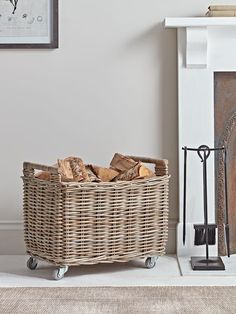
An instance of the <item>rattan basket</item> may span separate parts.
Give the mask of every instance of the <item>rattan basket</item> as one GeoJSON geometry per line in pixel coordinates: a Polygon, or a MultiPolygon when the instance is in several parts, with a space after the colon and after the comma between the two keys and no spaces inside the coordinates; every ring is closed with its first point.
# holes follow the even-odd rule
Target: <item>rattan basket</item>
{"type": "Polygon", "coordinates": [[[42,259],[59,266],[70,266],[74,265],[119,262],[125,262],[133,259],[151,256],[159,256],[164,254],[168,233],[168,187],[169,181],[167,160],[160,160],[130,156],[129,157],[147,163],[155,164],[156,177],[147,180],[143,179],[129,182],[87,183],[70,183],[61,182],[57,168],[25,162],[23,166],[24,198],[23,204],[24,214],[24,235],[27,251],[32,257],[42,259]],[[35,177],[35,170],[50,171],[50,181],[41,180],[35,177]]]}

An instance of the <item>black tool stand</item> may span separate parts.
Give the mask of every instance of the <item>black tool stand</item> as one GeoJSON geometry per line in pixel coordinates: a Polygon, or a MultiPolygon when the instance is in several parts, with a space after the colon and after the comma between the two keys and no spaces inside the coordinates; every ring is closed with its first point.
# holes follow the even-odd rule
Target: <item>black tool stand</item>
{"type": "MultiPolygon", "coordinates": [[[[206,253],[205,257],[191,257],[191,265],[193,270],[206,271],[212,271],[225,270],[225,266],[220,256],[214,257],[209,257],[209,245],[212,244],[209,240],[209,230],[218,226],[216,225],[210,225],[208,222],[208,215],[207,192],[207,159],[209,156],[211,151],[221,151],[225,152],[225,157],[226,155],[226,151],[224,147],[218,148],[210,148],[205,145],[201,145],[198,149],[184,147],[183,150],[185,150],[185,171],[184,178],[185,176],[184,191],[184,221],[186,221],[186,199],[185,201],[186,195],[186,169],[187,151],[196,151],[201,160],[203,164],[203,179],[204,215],[204,224],[200,226],[204,232],[205,237],[203,241],[206,247],[206,253]]],[[[227,193],[226,194],[226,217],[227,215],[226,224],[228,228],[228,206],[227,193]]],[[[226,185],[227,180],[226,173],[226,158],[225,159],[225,192],[227,192],[227,186],[226,185]]],[[[228,256],[230,256],[229,247],[229,236],[227,243],[228,252],[228,256]]],[[[184,228],[184,234],[183,239],[185,243],[185,234],[186,230],[184,228]]]]}
{"type": "Polygon", "coordinates": [[[191,265],[193,270],[200,270],[204,271],[205,270],[209,270],[213,271],[214,270],[225,270],[225,266],[221,258],[222,257],[212,257],[208,258],[198,257],[191,257],[191,265]]]}

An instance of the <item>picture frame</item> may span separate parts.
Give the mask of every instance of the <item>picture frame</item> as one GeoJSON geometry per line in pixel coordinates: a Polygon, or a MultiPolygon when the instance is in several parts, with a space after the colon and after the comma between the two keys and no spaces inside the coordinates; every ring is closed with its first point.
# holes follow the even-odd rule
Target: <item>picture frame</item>
{"type": "Polygon", "coordinates": [[[59,47],[58,24],[58,0],[0,0],[0,49],[55,49],[59,47]]]}

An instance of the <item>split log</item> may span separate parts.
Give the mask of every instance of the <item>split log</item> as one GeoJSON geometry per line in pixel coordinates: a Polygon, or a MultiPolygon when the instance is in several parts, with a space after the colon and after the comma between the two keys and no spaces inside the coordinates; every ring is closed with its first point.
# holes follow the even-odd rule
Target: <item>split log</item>
{"type": "Polygon", "coordinates": [[[73,181],[73,173],[70,165],[70,161],[68,160],[62,160],[58,159],[58,172],[61,176],[61,180],[65,182],[69,182],[73,181]]]}
{"type": "MultiPolygon", "coordinates": [[[[42,180],[49,181],[50,179],[50,172],[46,171],[41,171],[37,173],[36,172],[35,177],[42,180]]],[[[52,167],[56,167],[57,169],[58,165],[59,164],[55,164],[53,165],[52,166],[52,167]]]]}
{"type": "Polygon", "coordinates": [[[134,167],[122,173],[116,177],[116,180],[127,181],[135,180],[136,179],[149,178],[155,176],[155,175],[151,170],[146,167],[140,162],[138,162],[134,167]]]}
{"type": "Polygon", "coordinates": [[[73,181],[78,182],[89,182],[90,180],[85,166],[81,158],[73,157],[68,157],[70,158],[65,159],[69,161],[73,176],[73,181]]]}
{"type": "Polygon", "coordinates": [[[110,166],[114,169],[120,171],[126,171],[134,167],[137,163],[137,162],[130,158],[118,153],[116,153],[113,157],[112,162],[111,160],[110,166]]]}
{"type": "Polygon", "coordinates": [[[139,174],[140,178],[149,178],[155,176],[155,173],[148,168],[142,164],[139,170],[139,174]]]}
{"type": "Polygon", "coordinates": [[[48,181],[50,180],[50,173],[45,171],[43,171],[38,173],[34,176],[38,179],[48,181]]]}
{"type": "Polygon", "coordinates": [[[61,176],[62,181],[67,182],[86,182],[90,181],[89,177],[82,159],[75,157],[69,157],[63,160],[58,160],[58,172],[61,176]]]}
{"type": "Polygon", "coordinates": [[[85,168],[86,166],[86,170],[88,174],[89,178],[91,182],[100,182],[102,181],[93,171],[92,165],[86,165],[85,168]]]}
{"type": "Polygon", "coordinates": [[[117,171],[111,168],[106,168],[93,165],[91,165],[92,169],[96,176],[104,182],[109,182],[113,180],[120,172],[117,171]]]}

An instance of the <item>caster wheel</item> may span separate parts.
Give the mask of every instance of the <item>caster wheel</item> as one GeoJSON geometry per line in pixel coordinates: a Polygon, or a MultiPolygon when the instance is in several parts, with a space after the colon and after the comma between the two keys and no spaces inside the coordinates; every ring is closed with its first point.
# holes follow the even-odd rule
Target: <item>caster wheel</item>
{"type": "Polygon", "coordinates": [[[35,270],[37,267],[38,263],[36,259],[32,257],[31,256],[27,262],[27,267],[31,270],[35,270]]]}
{"type": "Polygon", "coordinates": [[[60,267],[53,271],[53,279],[55,280],[59,280],[63,278],[65,274],[68,270],[68,267],[66,266],[64,267],[60,267]]]}
{"type": "Polygon", "coordinates": [[[148,257],[145,262],[145,264],[146,268],[151,269],[155,267],[157,258],[155,257],[148,257]]]}

